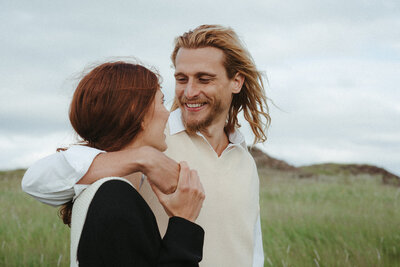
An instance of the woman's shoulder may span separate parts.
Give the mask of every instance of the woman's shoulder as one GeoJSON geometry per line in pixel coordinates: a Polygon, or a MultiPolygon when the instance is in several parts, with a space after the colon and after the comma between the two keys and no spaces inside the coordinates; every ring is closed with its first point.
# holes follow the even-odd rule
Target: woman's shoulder
{"type": "Polygon", "coordinates": [[[113,177],[111,178],[104,178],[100,180],[106,179],[103,181],[98,181],[91,186],[95,186],[98,188],[95,188],[96,191],[92,199],[98,201],[103,201],[101,200],[114,202],[116,201],[123,200],[125,201],[133,196],[140,195],[136,190],[132,184],[128,181],[122,178],[113,177]]]}
{"type": "Polygon", "coordinates": [[[132,195],[136,198],[141,197],[131,183],[127,180],[123,178],[119,177],[108,177],[100,179],[86,188],[79,196],[74,202],[73,209],[73,217],[81,217],[86,214],[88,209],[99,206],[105,209],[112,209],[111,205],[120,204],[117,206],[123,205],[127,205],[131,202],[126,200],[132,199],[132,195]]]}
{"type": "Polygon", "coordinates": [[[105,177],[107,178],[102,178],[98,180],[89,186],[86,190],[91,191],[89,190],[93,190],[97,191],[101,188],[108,187],[114,188],[115,186],[131,188],[131,187],[134,188],[134,187],[127,179],[120,177],[105,177]]]}
{"type": "Polygon", "coordinates": [[[120,181],[125,186],[131,186],[133,187],[131,183],[127,180],[123,178],[119,177],[107,177],[98,180],[84,189],[74,201],[74,206],[78,206],[85,205],[89,204],[92,199],[99,189],[99,188],[104,187],[108,187],[108,183],[112,182],[113,181],[120,181]]]}
{"type": "Polygon", "coordinates": [[[106,205],[107,203],[114,204],[122,201],[119,206],[125,203],[129,202],[130,199],[134,198],[141,197],[133,185],[127,180],[123,178],[117,177],[106,177],[108,178],[103,178],[97,181],[90,186],[86,189],[89,193],[93,194],[92,203],[95,202],[101,205],[106,205]]]}
{"type": "Polygon", "coordinates": [[[99,185],[90,203],[89,210],[95,211],[96,210],[103,214],[107,214],[107,217],[114,216],[124,216],[124,217],[132,215],[136,213],[148,213],[151,209],[143,198],[130,182],[122,178],[117,179],[113,177],[104,181],[99,182],[99,185]]]}

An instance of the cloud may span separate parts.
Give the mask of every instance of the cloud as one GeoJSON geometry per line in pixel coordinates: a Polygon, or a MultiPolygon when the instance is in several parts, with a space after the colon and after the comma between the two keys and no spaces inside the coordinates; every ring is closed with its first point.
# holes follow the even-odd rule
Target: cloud
{"type": "Polygon", "coordinates": [[[5,151],[8,153],[0,153],[0,169],[4,169],[25,168],[30,165],[35,161],[50,154],[55,152],[57,147],[67,147],[76,142],[76,136],[71,132],[64,132],[66,131],[59,132],[55,131],[48,134],[44,134],[40,136],[33,136],[29,134],[8,135],[0,134],[0,147],[1,151],[5,151]]]}
{"type": "MultiPolygon", "coordinates": [[[[118,56],[136,56],[146,64],[156,66],[164,78],[163,87],[168,102],[172,101],[174,88],[173,70],[169,58],[175,36],[204,23],[215,23],[232,26],[246,43],[259,68],[265,71],[269,82],[267,94],[279,108],[271,106],[272,123],[265,149],[273,155],[298,165],[326,161],[359,162],[376,163],[400,174],[399,160],[400,128],[398,123],[400,110],[398,103],[400,78],[398,74],[400,54],[400,5],[398,1],[317,1],[313,0],[295,1],[186,1],[149,1],[140,3],[125,1],[79,1],[38,3],[30,1],[3,1],[0,10],[0,31],[4,37],[0,45],[0,91],[0,147],[9,156],[2,158],[1,168],[26,167],[36,159],[53,151],[64,139],[67,144],[73,140],[67,116],[69,103],[75,86],[86,66],[118,56]]],[[[246,125],[243,130],[251,143],[253,137],[246,125]]]]}
{"type": "Polygon", "coordinates": [[[280,109],[271,106],[272,124],[270,131],[270,139],[265,146],[267,150],[276,155],[287,159],[296,164],[309,164],[316,162],[336,161],[341,162],[364,162],[386,166],[396,173],[400,171],[398,165],[400,142],[400,124],[396,123],[400,117],[400,112],[398,103],[399,93],[396,87],[400,79],[396,73],[399,68],[399,64],[391,61],[379,62],[361,60],[343,59],[331,60],[326,59],[318,61],[310,60],[303,60],[289,67],[282,67],[270,72],[270,96],[280,109]]]}

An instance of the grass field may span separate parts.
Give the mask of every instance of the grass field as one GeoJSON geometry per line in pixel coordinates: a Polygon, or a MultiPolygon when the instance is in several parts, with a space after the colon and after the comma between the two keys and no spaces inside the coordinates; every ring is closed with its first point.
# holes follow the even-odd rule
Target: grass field
{"type": "MultiPolygon", "coordinates": [[[[320,175],[316,177],[299,179],[294,174],[268,171],[261,171],[261,188],[260,193],[261,211],[265,257],[265,266],[400,266],[400,188],[381,184],[380,177],[365,176],[343,176],[337,177],[320,175]]],[[[21,191],[20,184],[23,171],[0,172],[0,266],[69,266],[69,228],[65,227],[57,216],[57,209],[41,204],[21,191]]]]}
{"type": "Polygon", "coordinates": [[[300,179],[277,173],[262,173],[261,198],[260,197],[265,259],[265,266],[400,266],[400,188],[382,185],[380,177],[362,176],[344,176],[340,177],[326,176],[321,176],[314,178],[300,179]]]}
{"type": "Polygon", "coordinates": [[[22,192],[20,184],[23,171],[0,173],[0,266],[69,266],[69,231],[57,216],[57,209],[42,204],[26,194],[22,192]]]}

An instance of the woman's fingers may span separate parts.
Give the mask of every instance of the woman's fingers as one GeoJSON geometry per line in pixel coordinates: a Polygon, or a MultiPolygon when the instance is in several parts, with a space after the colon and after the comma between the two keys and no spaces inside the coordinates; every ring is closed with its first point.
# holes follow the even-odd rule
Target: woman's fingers
{"type": "Polygon", "coordinates": [[[197,172],[196,170],[191,170],[186,162],[179,162],[180,168],[179,180],[176,191],[172,194],[166,195],[156,186],[153,184],[150,185],[169,216],[179,216],[194,222],[198,216],[201,209],[204,198],[204,190],[197,172]]]}
{"type": "Polygon", "coordinates": [[[161,199],[163,196],[164,195],[156,185],[149,181],[149,183],[154,193],[155,193],[157,197],[161,202],[161,199]]]}
{"type": "Polygon", "coordinates": [[[189,189],[190,181],[190,170],[188,165],[187,162],[183,161],[179,163],[180,167],[180,173],[179,177],[178,184],[177,188],[179,188],[183,191],[187,191],[188,187],[189,189]]]}
{"type": "Polygon", "coordinates": [[[201,199],[204,199],[205,196],[204,191],[203,185],[201,183],[200,179],[196,170],[191,170],[191,175],[190,179],[191,185],[192,190],[196,193],[196,195],[200,196],[201,199]]]}

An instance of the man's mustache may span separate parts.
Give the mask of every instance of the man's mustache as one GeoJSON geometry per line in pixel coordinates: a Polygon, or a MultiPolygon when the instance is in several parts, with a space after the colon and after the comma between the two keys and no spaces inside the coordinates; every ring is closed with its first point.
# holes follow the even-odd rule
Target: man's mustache
{"type": "Polygon", "coordinates": [[[186,96],[182,96],[179,98],[179,102],[182,104],[189,103],[208,103],[212,102],[211,100],[205,97],[199,96],[198,96],[191,98],[187,98],[186,96]]]}

